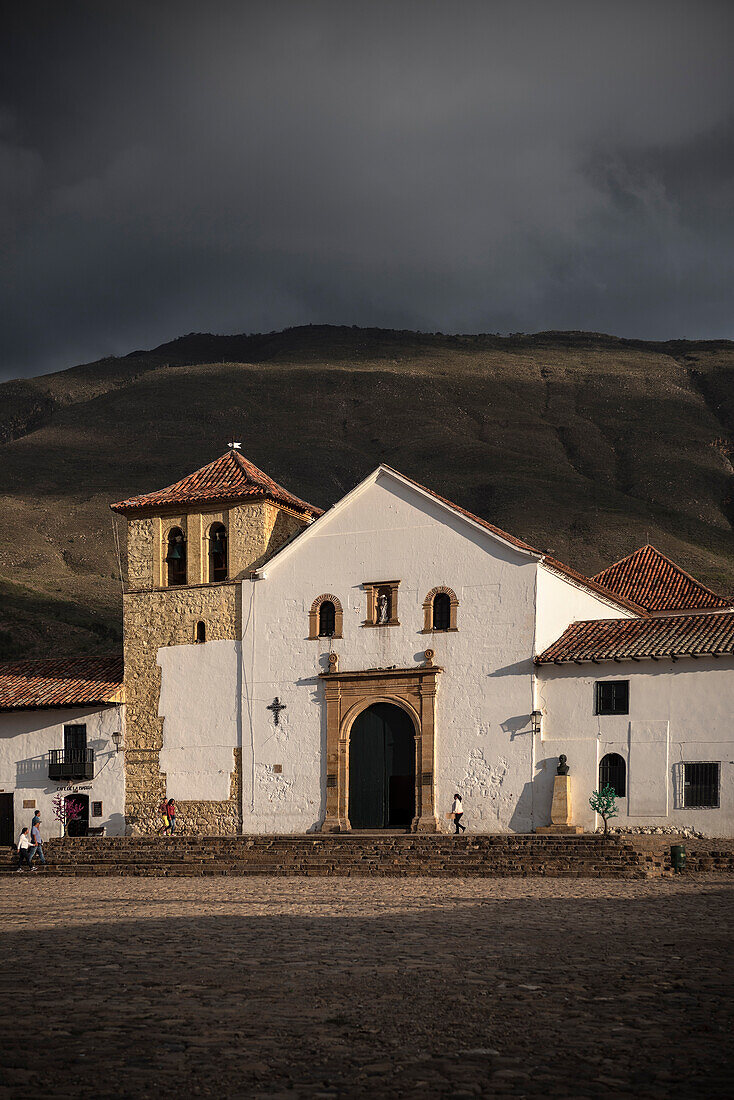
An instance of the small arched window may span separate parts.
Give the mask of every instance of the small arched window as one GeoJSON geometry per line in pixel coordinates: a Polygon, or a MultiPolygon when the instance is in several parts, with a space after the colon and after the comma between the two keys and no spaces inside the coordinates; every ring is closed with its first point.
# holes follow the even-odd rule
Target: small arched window
{"type": "Polygon", "coordinates": [[[609,785],[614,789],[616,796],[620,798],[626,796],[626,765],[622,756],[616,753],[608,753],[601,759],[599,767],[599,790],[609,785]]]}
{"type": "Polygon", "coordinates": [[[217,523],[212,526],[209,533],[209,550],[208,559],[209,563],[208,576],[209,582],[223,581],[227,579],[227,533],[223,524],[217,523]]]}
{"type": "Polygon", "coordinates": [[[185,585],[187,581],[187,571],[186,544],[182,530],[175,526],[168,532],[166,561],[167,569],[167,586],[185,585]]]}
{"type": "Polygon", "coordinates": [[[335,633],[336,611],[334,603],[329,600],[325,600],[320,604],[319,611],[319,637],[333,637],[335,633]]]}
{"type": "Polygon", "coordinates": [[[437,586],[428,592],[423,603],[424,617],[423,633],[432,633],[436,631],[457,631],[457,618],[458,600],[454,591],[450,588],[443,586],[437,586]]]}
{"type": "Polygon", "coordinates": [[[342,605],[337,596],[330,593],[325,593],[316,598],[312,603],[309,613],[309,639],[314,640],[321,638],[341,638],[343,627],[343,612],[342,605]]]}
{"type": "Polygon", "coordinates": [[[433,599],[432,620],[433,630],[437,631],[442,630],[448,630],[450,626],[451,608],[451,603],[450,598],[446,592],[438,592],[433,599]]]}
{"type": "Polygon", "coordinates": [[[196,643],[202,643],[206,642],[206,625],[204,621],[198,621],[196,627],[196,643]]]}

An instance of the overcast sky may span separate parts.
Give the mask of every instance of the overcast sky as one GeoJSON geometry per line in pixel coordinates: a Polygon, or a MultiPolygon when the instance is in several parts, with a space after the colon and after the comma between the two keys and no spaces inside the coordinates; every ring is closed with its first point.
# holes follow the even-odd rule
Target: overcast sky
{"type": "Polygon", "coordinates": [[[157,344],[188,331],[254,332],[314,321],[456,332],[585,329],[639,337],[733,338],[734,4],[727,0],[357,0],[236,0],[26,1],[5,12],[0,47],[0,377],[33,374],[157,344]]]}

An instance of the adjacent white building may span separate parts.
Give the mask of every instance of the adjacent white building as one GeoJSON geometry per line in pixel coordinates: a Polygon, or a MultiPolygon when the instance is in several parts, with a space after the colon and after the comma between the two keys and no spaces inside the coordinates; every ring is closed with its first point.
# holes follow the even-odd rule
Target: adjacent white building
{"type": "Polygon", "coordinates": [[[122,703],[122,659],[116,658],[82,657],[75,659],[28,660],[0,663],[0,844],[14,843],[23,826],[30,826],[35,811],[41,811],[44,838],[62,835],[63,826],[53,813],[53,798],[71,799],[82,807],[82,817],[69,825],[69,834],[82,835],[90,830],[103,830],[108,835],[125,835],[123,755],[120,751],[124,736],[124,707],[122,703]]]}

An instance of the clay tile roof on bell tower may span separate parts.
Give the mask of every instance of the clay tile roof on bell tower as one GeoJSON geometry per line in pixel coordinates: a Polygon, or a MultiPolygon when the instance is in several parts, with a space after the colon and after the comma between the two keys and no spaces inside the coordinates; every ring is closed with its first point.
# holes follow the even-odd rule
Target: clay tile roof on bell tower
{"type": "Polygon", "coordinates": [[[661,611],[705,609],[724,609],[731,606],[731,602],[721,597],[691,576],[651,545],[646,545],[596,575],[593,580],[617,594],[632,600],[650,612],[661,611]]]}
{"type": "Polygon", "coordinates": [[[250,499],[266,499],[283,505],[297,512],[313,516],[322,515],[321,510],[295,496],[280,485],[235,450],[230,450],[214,461],[171,485],[159,490],[127,499],[111,505],[112,510],[124,514],[146,510],[150,511],[171,506],[243,501],[250,499]]]}

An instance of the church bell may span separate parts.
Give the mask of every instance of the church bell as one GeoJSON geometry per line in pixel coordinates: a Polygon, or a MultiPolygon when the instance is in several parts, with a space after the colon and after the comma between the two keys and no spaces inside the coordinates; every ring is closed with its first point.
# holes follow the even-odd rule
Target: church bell
{"type": "Polygon", "coordinates": [[[169,551],[166,560],[169,561],[174,561],[183,559],[184,555],[182,541],[181,539],[177,539],[169,548],[169,551]]]}

